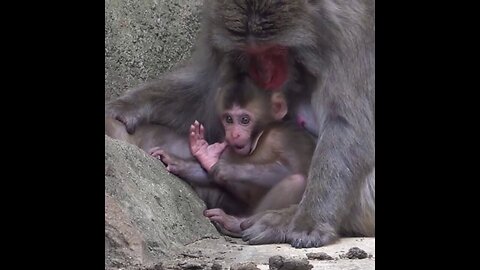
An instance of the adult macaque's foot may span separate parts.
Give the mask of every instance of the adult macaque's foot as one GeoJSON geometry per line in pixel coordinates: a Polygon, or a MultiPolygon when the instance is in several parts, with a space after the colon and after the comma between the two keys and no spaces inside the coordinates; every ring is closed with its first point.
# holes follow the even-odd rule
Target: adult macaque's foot
{"type": "Polygon", "coordinates": [[[259,213],[247,219],[241,224],[243,240],[251,244],[289,243],[296,248],[307,248],[324,246],[333,242],[338,239],[338,236],[332,227],[325,223],[321,223],[314,221],[309,213],[304,213],[298,210],[297,205],[278,210],[271,210],[259,213]]]}

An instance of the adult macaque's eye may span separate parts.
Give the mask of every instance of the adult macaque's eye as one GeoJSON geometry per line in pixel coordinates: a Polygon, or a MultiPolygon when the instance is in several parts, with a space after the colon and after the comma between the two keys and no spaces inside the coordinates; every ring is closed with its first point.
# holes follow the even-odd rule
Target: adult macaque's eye
{"type": "Polygon", "coordinates": [[[225,122],[229,124],[232,124],[233,123],[233,119],[230,115],[226,115],[225,118],[225,122]]]}
{"type": "Polygon", "coordinates": [[[250,117],[248,116],[242,116],[241,120],[241,124],[246,125],[250,123],[250,117]]]}

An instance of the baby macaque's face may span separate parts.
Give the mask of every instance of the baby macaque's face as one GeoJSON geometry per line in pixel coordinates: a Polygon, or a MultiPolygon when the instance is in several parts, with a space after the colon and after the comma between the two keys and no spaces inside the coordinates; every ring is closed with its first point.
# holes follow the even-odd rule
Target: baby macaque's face
{"type": "Polygon", "coordinates": [[[252,143],[252,135],[253,129],[255,125],[255,119],[253,114],[246,110],[234,105],[232,109],[226,110],[222,116],[222,123],[225,129],[226,141],[231,148],[238,154],[243,155],[247,155],[250,151],[252,143]]]}

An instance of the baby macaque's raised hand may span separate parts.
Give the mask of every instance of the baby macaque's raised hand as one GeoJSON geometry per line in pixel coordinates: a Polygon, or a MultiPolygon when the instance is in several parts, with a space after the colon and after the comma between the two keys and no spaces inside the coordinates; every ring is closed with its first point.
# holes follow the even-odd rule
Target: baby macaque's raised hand
{"type": "Polygon", "coordinates": [[[225,149],[228,143],[224,142],[220,143],[216,143],[209,145],[208,143],[204,138],[204,127],[197,121],[195,121],[190,128],[189,142],[192,155],[197,159],[204,169],[208,172],[210,172],[211,168],[217,163],[221,154],[225,149]]]}

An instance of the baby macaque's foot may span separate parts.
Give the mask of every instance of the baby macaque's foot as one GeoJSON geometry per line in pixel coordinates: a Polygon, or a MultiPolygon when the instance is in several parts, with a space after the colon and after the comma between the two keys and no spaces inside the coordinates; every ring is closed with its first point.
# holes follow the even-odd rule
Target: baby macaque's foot
{"type": "Polygon", "coordinates": [[[215,209],[208,209],[204,211],[204,216],[208,217],[211,221],[215,221],[224,228],[229,231],[235,233],[241,233],[242,229],[240,228],[240,224],[246,219],[244,218],[240,218],[230,215],[226,214],[222,209],[218,208],[213,208],[215,209]]]}

